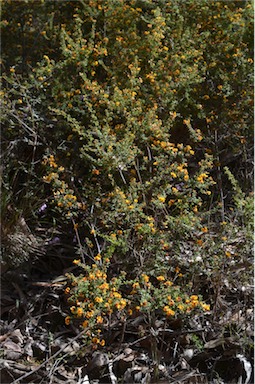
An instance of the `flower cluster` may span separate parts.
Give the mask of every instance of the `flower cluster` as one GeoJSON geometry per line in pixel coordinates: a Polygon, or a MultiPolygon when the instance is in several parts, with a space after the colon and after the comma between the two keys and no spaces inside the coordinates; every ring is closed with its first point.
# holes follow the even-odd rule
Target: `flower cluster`
{"type": "Polygon", "coordinates": [[[74,193],[73,189],[69,188],[68,184],[64,180],[60,179],[66,169],[62,166],[58,166],[54,155],[44,156],[43,164],[48,168],[48,174],[43,177],[44,182],[52,184],[52,186],[55,205],[62,213],[64,210],[66,218],[71,218],[76,216],[77,211],[85,209],[85,205],[77,201],[77,197],[74,193]]]}
{"type": "Polygon", "coordinates": [[[125,273],[121,273],[118,277],[114,277],[110,279],[108,275],[109,259],[104,257],[103,264],[99,265],[99,261],[102,261],[101,255],[97,255],[95,258],[96,263],[90,266],[82,264],[80,260],[74,260],[74,263],[82,268],[84,272],[80,276],[68,275],[71,285],[66,288],[65,292],[68,296],[68,301],[70,304],[70,316],[66,317],[65,322],[68,326],[71,321],[76,321],[84,328],[88,328],[86,334],[90,343],[96,348],[105,344],[103,337],[102,327],[106,324],[109,324],[110,318],[117,313],[121,314],[125,320],[130,316],[136,316],[141,313],[150,317],[157,311],[161,311],[166,318],[187,315],[194,311],[210,311],[210,306],[206,304],[196,295],[189,296],[182,292],[181,288],[168,279],[163,275],[158,275],[153,283],[152,278],[143,272],[138,279],[128,280],[125,273]]]}

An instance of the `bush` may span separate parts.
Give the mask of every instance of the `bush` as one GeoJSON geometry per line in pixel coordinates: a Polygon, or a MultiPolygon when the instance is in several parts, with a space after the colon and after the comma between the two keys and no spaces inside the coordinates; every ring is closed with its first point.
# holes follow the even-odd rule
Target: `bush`
{"type": "Polygon", "coordinates": [[[109,310],[124,311],[126,316],[135,306],[149,314],[159,310],[165,315],[186,314],[189,309],[209,309],[198,296],[202,287],[197,283],[201,275],[207,274],[215,288],[218,274],[228,270],[232,252],[228,237],[245,226],[250,212],[250,199],[246,197],[252,187],[251,166],[252,139],[250,106],[252,101],[252,8],[250,3],[206,1],[139,1],[92,0],[56,3],[51,1],[31,2],[20,15],[21,6],[19,2],[3,1],[3,37],[8,35],[13,44],[13,52],[5,43],[3,58],[3,108],[6,116],[3,120],[5,147],[19,139],[25,147],[18,147],[15,153],[19,160],[11,159],[11,173],[19,172],[22,163],[23,171],[18,179],[17,189],[35,194],[28,200],[30,216],[36,217],[32,201],[50,204],[52,211],[50,224],[56,220],[64,235],[70,228],[74,232],[78,258],[84,271],[83,275],[70,277],[75,285],[70,291],[74,316],[94,327],[102,321],[105,304],[110,303],[109,310]],[[21,34],[27,43],[28,53],[15,39],[21,34]],[[97,309],[92,318],[82,317],[97,304],[97,309]],[[231,183],[236,193],[223,196],[231,183]],[[132,290],[138,283],[141,289],[132,295],[132,290]],[[231,224],[218,226],[219,222],[224,223],[227,216],[231,224]],[[109,289],[101,292],[99,287],[105,284],[109,289]],[[176,303],[170,308],[168,295],[176,303]],[[241,180],[244,187],[242,192],[238,186],[241,180]],[[148,276],[148,282],[138,276],[148,276]],[[27,170],[25,185],[22,178],[27,170]]]}

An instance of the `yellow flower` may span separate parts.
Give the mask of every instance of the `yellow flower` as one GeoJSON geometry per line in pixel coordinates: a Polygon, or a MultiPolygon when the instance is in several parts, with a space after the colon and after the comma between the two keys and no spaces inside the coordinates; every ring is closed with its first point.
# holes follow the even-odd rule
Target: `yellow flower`
{"type": "Polygon", "coordinates": [[[165,279],[165,277],[161,275],[157,277],[157,280],[160,281],[164,281],[165,279]]]}
{"type": "Polygon", "coordinates": [[[97,254],[94,259],[96,261],[100,261],[101,259],[101,255],[99,254],[97,254]]]}
{"type": "Polygon", "coordinates": [[[88,320],[85,320],[82,324],[83,329],[84,328],[87,328],[89,323],[88,320]]]}
{"type": "Polygon", "coordinates": [[[140,286],[138,282],[134,282],[136,283],[133,283],[132,288],[133,286],[133,290],[134,289],[140,288],[140,286]]]}
{"type": "Polygon", "coordinates": [[[78,264],[82,261],[79,259],[75,259],[74,261],[73,259],[73,264],[79,265],[78,264]]]}
{"type": "Polygon", "coordinates": [[[190,119],[184,119],[183,122],[185,125],[190,125],[190,119]]]}
{"type": "Polygon", "coordinates": [[[108,290],[109,288],[109,284],[105,282],[106,283],[101,284],[98,288],[101,290],[108,290]]]}
{"type": "Polygon", "coordinates": [[[93,336],[92,341],[94,344],[99,344],[100,343],[100,339],[96,337],[94,337],[93,336]]]}
{"type": "Polygon", "coordinates": [[[118,292],[112,292],[112,296],[116,298],[121,298],[121,294],[118,292]]]}
{"type": "Polygon", "coordinates": [[[226,251],[225,254],[227,257],[231,257],[231,253],[228,251],[226,251]]]}
{"type": "Polygon", "coordinates": [[[191,308],[195,308],[197,305],[198,307],[199,301],[194,300],[194,301],[191,302],[191,308]]]}
{"type": "Polygon", "coordinates": [[[158,195],[158,200],[163,203],[165,202],[166,198],[165,197],[160,195],[159,197],[158,195]]]}
{"type": "Polygon", "coordinates": [[[175,311],[171,309],[169,309],[166,313],[167,316],[174,316],[175,315],[175,311]]]}
{"type": "Polygon", "coordinates": [[[65,319],[65,324],[68,325],[70,324],[71,320],[70,316],[67,316],[65,319]]]}
{"type": "Polygon", "coordinates": [[[82,317],[83,313],[83,309],[79,307],[78,309],[77,307],[77,313],[76,311],[77,317],[82,317]]]}
{"type": "Polygon", "coordinates": [[[96,297],[95,300],[96,303],[102,303],[103,301],[102,297],[96,297]]]}
{"type": "Polygon", "coordinates": [[[201,183],[204,183],[204,181],[207,177],[208,179],[208,174],[207,173],[203,173],[198,176],[197,177],[197,181],[201,183]]]}
{"type": "Polygon", "coordinates": [[[201,229],[203,233],[207,233],[208,232],[208,228],[206,227],[204,227],[201,229]]]}
{"type": "Polygon", "coordinates": [[[73,307],[70,307],[70,310],[73,314],[76,310],[76,307],[75,306],[71,306],[73,307]]]}
{"type": "Polygon", "coordinates": [[[99,315],[98,317],[97,315],[97,321],[96,319],[97,324],[102,324],[103,322],[103,317],[99,315]]]}
{"type": "Polygon", "coordinates": [[[105,346],[105,340],[103,338],[100,343],[100,344],[102,347],[105,346]]]}
{"type": "Polygon", "coordinates": [[[149,276],[145,274],[142,274],[142,280],[143,278],[144,282],[148,282],[149,280],[149,276]]]}
{"type": "Polygon", "coordinates": [[[94,314],[94,311],[93,310],[91,311],[86,312],[85,317],[89,319],[90,318],[92,318],[94,314]]]}
{"type": "Polygon", "coordinates": [[[203,309],[203,310],[208,311],[210,311],[210,305],[208,304],[201,304],[201,305],[203,309]]]}
{"type": "Polygon", "coordinates": [[[168,300],[169,305],[172,306],[175,304],[174,300],[170,297],[168,300]]]}

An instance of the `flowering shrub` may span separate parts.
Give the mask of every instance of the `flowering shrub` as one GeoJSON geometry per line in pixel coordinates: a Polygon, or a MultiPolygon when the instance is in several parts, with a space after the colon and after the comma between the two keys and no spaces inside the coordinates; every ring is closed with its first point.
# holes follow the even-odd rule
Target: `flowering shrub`
{"type": "MultiPolygon", "coordinates": [[[[96,345],[105,344],[99,331],[110,315],[133,316],[136,312],[151,316],[158,311],[165,317],[188,316],[190,312],[210,309],[200,297],[200,278],[205,275],[215,289],[221,276],[230,268],[234,254],[249,256],[249,246],[242,244],[240,250],[230,242],[240,229],[245,238],[244,224],[250,214],[251,201],[245,195],[251,188],[252,115],[250,109],[252,103],[253,26],[252,7],[249,2],[191,1],[128,1],[102,0],[53,2],[45,1],[28,2],[23,12],[23,3],[4,0],[3,5],[3,89],[0,94],[3,99],[4,149],[10,152],[10,175],[22,174],[15,180],[14,203],[20,198],[20,191],[25,189],[27,201],[46,202],[51,208],[52,222],[57,219],[59,230],[65,232],[67,227],[73,231],[74,243],[83,273],[78,277],[70,276],[73,285],[67,288],[72,312],[65,323],[78,319],[89,332],[88,337],[96,345]],[[244,187],[244,193],[237,188],[239,179],[244,187]],[[230,193],[231,185],[236,187],[236,194],[230,193]]],[[[30,206],[31,216],[36,217],[35,209],[30,206]]]]}
{"type": "Polygon", "coordinates": [[[92,343],[93,348],[106,345],[103,336],[102,328],[110,324],[110,319],[115,315],[123,321],[143,313],[152,326],[158,315],[167,319],[191,314],[194,311],[210,311],[210,305],[206,304],[196,295],[187,296],[179,286],[174,285],[172,281],[168,280],[162,274],[153,279],[153,278],[144,273],[136,279],[128,280],[125,272],[120,273],[117,277],[110,278],[108,268],[111,261],[107,258],[103,258],[98,254],[95,258],[95,263],[90,266],[82,264],[80,260],[74,260],[74,263],[83,269],[83,273],[80,276],[68,275],[71,284],[65,290],[70,306],[70,316],[65,317],[65,322],[68,326],[72,320],[78,322],[83,328],[87,328],[86,334],[88,343],[92,343]]]}

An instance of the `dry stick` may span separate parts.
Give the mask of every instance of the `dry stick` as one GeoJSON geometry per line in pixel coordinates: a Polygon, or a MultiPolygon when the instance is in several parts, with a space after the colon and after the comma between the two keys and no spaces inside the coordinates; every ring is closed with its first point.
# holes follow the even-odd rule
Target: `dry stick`
{"type": "Polygon", "coordinates": [[[101,254],[102,250],[101,252],[101,248],[99,242],[98,242],[95,230],[94,224],[91,224],[91,226],[93,233],[94,238],[97,248],[98,253],[101,254]]]}
{"type": "MultiPolygon", "coordinates": [[[[139,161],[137,158],[136,161],[135,166],[134,164],[139,180],[141,184],[142,185],[143,185],[143,181],[140,173],[139,166],[139,161]]],[[[142,193],[143,197],[144,203],[146,203],[146,198],[144,193],[142,193]]]]}
{"type": "Polygon", "coordinates": [[[15,114],[12,112],[10,112],[10,115],[16,119],[25,129],[25,131],[29,134],[34,136],[35,134],[35,132],[23,121],[15,114]]]}
{"type": "Polygon", "coordinates": [[[150,146],[147,146],[148,158],[150,162],[149,172],[152,173],[152,168],[151,164],[152,158],[151,151],[149,147],[150,146]]]}
{"type": "Polygon", "coordinates": [[[221,208],[222,221],[226,220],[225,219],[225,215],[224,198],[225,200],[222,184],[222,174],[221,170],[219,152],[218,145],[218,141],[217,130],[215,130],[214,135],[214,144],[216,151],[217,161],[218,163],[216,168],[217,170],[217,176],[218,184],[220,191],[220,195],[222,207],[221,208]]]}
{"type": "Polygon", "coordinates": [[[89,328],[87,328],[82,331],[76,336],[66,344],[58,351],[50,357],[44,362],[37,367],[37,368],[30,372],[24,375],[12,382],[12,384],[17,384],[22,380],[34,373],[41,369],[43,367],[51,360],[55,358],[62,352],[63,352],[65,348],[76,340],[80,338],[89,328]]]}
{"type": "Polygon", "coordinates": [[[72,222],[73,226],[76,236],[79,246],[81,253],[81,255],[83,263],[84,264],[86,263],[85,260],[83,248],[81,243],[79,233],[76,227],[75,222],[72,218],[72,222]]]}
{"type": "Polygon", "coordinates": [[[125,185],[128,183],[126,181],[123,173],[120,165],[119,164],[118,168],[120,175],[125,185]]]}

